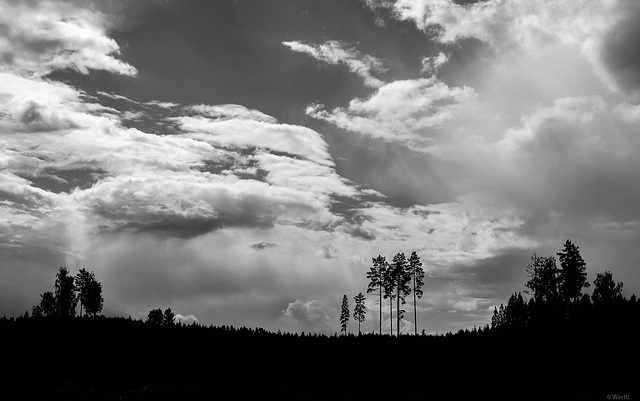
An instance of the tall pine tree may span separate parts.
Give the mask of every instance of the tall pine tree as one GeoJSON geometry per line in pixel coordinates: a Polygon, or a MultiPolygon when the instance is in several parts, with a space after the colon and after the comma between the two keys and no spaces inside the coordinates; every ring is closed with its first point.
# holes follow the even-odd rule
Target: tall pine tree
{"type": "Polygon", "coordinates": [[[382,299],[384,291],[383,288],[384,281],[383,272],[387,263],[384,256],[379,255],[377,258],[372,258],[372,265],[367,273],[367,278],[370,280],[367,289],[367,293],[376,293],[379,298],[379,333],[382,334],[382,299]]]}
{"type": "Polygon", "coordinates": [[[389,305],[390,315],[389,319],[390,323],[390,335],[393,335],[393,302],[395,298],[395,280],[392,273],[393,273],[390,263],[385,263],[382,267],[381,275],[382,279],[383,297],[385,299],[389,299],[389,305]]]}
{"type": "Polygon", "coordinates": [[[355,304],[354,309],[353,317],[358,323],[358,334],[361,335],[361,323],[364,322],[366,313],[365,301],[365,297],[361,292],[354,297],[355,304]]]}
{"type": "Polygon", "coordinates": [[[342,301],[340,318],[341,330],[345,336],[347,333],[347,326],[349,321],[350,315],[349,308],[349,304],[347,295],[345,294],[343,297],[342,301]]]}
{"type": "Polygon", "coordinates": [[[420,260],[420,258],[414,250],[411,255],[408,262],[412,280],[413,284],[413,294],[414,324],[414,335],[417,335],[418,331],[417,313],[416,302],[416,298],[420,298],[423,296],[423,292],[421,288],[424,284],[425,273],[422,267],[422,263],[420,260]]]}
{"type": "Polygon", "coordinates": [[[398,336],[400,333],[400,323],[404,311],[400,309],[400,304],[406,303],[406,296],[410,293],[411,289],[409,286],[411,280],[411,276],[408,263],[404,253],[397,253],[393,258],[390,268],[390,275],[396,291],[396,317],[397,319],[396,332],[398,336]]]}

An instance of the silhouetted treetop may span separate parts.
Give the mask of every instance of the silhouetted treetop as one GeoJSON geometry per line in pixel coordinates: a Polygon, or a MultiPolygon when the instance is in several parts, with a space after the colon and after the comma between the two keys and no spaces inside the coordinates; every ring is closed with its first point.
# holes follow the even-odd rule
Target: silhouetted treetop
{"type": "Polygon", "coordinates": [[[529,264],[527,265],[526,269],[529,279],[525,285],[529,290],[524,292],[533,297],[536,302],[555,302],[559,296],[559,278],[558,280],[559,271],[556,265],[556,261],[553,256],[545,257],[538,256],[534,253],[529,264]]]}
{"type": "Polygon", "coordinates": [[[592,296],[593,303],[597,305],[604,305],[613,304],[623,299],[622,292],[623,283],[621,282],[616,284],[613,279],[612,273],[609,271],[604,271],[606,272],[596,274],[596,278],[594,282],[594,288],[592,296]]]}
{"type": "Polygon", "coordinates": [[[589,283],[587,282],[586,263],[583,259],[579,251],[579,247],[574,244],[568,239],[564,245],[563,250],[557,254],[561,267],[558,274],[559,284],[559,291],[563,301],[576,303],[581,296],[582,289],[589,287],[589,283]]]}

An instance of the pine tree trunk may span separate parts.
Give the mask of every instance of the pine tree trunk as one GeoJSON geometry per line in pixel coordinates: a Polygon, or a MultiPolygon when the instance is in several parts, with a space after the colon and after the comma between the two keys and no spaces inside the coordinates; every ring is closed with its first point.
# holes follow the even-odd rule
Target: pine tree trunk
{"type": "Polygon", "coordinates": [[[379,332],[381,336],[382,334],[382,287],[383,286],[379,285],[379,328],[379,332]]]}
{"type": "Polygon", "coordinates": [[[392,337],[393,333],[393,316],[392,311],[393,301],[390,295],[389,299],[390,299],[389,303],[390,302],[390,334],[392,337]]]}
{"type": "Polygon", "coordinates": [[[399,291],[399,287],[398,285],[397,292],[397,297],[396,301],[397,303],[397,314],[396,312],[397,322],[396,333],[398,337],[400,334],[400,304],[399,291]]]}
{"type": "Polygon", "coordinates": [[[417,320],[416,299],[416,294],[415,290],[416,286],[415,279],[415,271],[414,269],[413,280],[413,288],[414,308],[414,335],[418,336],[417,335],[418,331],[417,320]]]}

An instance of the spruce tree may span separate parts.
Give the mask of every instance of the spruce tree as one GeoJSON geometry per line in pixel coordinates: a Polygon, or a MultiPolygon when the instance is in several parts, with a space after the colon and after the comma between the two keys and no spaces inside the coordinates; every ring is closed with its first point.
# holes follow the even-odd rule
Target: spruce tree
{"type": "Polygon", "coordinates": [[[342,301],[340,317],[341,331],[343,332],[343,336],[347,334],[347,327],[350,316],[349,308],[349,304],[347,295],[345,294],[343,297],[342,301]]]}
{"type": "Polygon", "coordinates": [[[358,334],[361,335],[361,323],[364,322],[366,313],[365,301],[365,297],[361,292],[354,297],[355,304],[354,309],[353,317],[358,323],[358,334]]]}
{"type": "Polygon", "coordinates": [[[579,251],[579,247],[574,244],[569,240],[567,240],[562,251],[557,253],[560,264],[559,277],[559,289],[561,297],[566,303],[576,303],[580,298],[582,289],[590,286],[587,280],[586,265],[579,251]]]}

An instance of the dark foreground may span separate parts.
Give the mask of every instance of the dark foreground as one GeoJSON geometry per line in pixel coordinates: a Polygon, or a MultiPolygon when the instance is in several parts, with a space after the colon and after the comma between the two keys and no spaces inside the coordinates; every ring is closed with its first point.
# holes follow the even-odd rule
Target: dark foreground
{"type": "Polygon", "coordinates": [[[452,399],[515,400],[640,399],[638,380],[638,328],[627,324],[616,327],[561,327],[554,330],[530,327],[525,330],[472,332],[448,336],[436,336],[391,338],[386,336],[320,337],[281,335],[252,330],[195,326],[156,327],[133,320],[109,318],[81,318],[61,320],[46,319],[0,320],[3,357],[3,399],[127,400],[178,399],[362,400],[367,399],[429,400],[452,399]]]}

